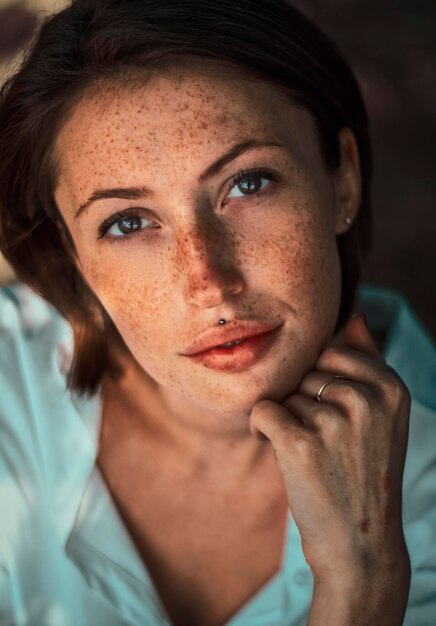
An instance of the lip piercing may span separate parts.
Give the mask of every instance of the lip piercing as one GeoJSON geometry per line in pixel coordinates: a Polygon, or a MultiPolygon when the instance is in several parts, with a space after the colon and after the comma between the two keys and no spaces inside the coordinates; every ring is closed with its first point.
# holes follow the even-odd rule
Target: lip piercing
{"type": "Polygon", "coordinates": [[[219,322],[219,324],[224,325],[226,322],[226,320],[224,319],[220,319],[219,322]]]}

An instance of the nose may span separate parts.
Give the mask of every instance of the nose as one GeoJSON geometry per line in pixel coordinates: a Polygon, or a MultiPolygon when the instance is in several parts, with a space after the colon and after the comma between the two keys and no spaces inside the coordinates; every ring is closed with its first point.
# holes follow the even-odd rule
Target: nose
{"type": "Polygon", "coordinates": [[[187,302],[202,308],[211,308],[219,305],[232,295],[236,295],[244,289],[244,281],[234,257],[234,245],[230,243],[231,236],[219,228],[215,228],[210,224],[195,224],[189,231],[184,233],[179,249],[180,259],[184,282],[184,295],[187,302]]]}

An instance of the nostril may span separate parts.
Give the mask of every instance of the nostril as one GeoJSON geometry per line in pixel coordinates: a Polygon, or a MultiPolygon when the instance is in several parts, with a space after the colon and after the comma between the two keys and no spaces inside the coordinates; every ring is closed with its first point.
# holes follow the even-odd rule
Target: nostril
{"type": "Polygon", "coordinates": [[[243,290],[243,281],[241,280],[235,280],[231,286],[230,286],[228,291],[233,295],[237,295],[239,293],[243,290]]]}

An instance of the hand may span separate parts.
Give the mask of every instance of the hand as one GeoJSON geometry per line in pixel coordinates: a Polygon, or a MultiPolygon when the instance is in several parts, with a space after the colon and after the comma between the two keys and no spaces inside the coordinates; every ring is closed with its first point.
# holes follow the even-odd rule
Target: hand
{"type": "Polygon", "coordinates": [[[253,406],[250,419],[250,430],[257,438],[270,440],[284,481],[291,512],[300,532],[305,557],[316,579],[342,575],[346,578],[353,573],[369,575],[373,572],[393,574],[392,569],[400,569],[408,557],[403,534],[401,514],[402,500],[402,482],[408,434],[410,396],[406,386],[393,369],[387,365],[372,338],[362,315],[351,319],[344,330],[344,346],[328,346],[320,355],[313,370],[304,375],[298,390],[279,404],[271,400],[261,400],[253,406]],[[334,374],[342,375],[346,379],[336,379],[323,390],[321,403],[314,399],[323,383],[334,374]]]}

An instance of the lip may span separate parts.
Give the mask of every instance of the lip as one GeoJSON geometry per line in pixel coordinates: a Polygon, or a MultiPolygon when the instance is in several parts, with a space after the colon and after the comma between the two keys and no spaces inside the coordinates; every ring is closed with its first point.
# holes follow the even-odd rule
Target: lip
{"type": "MultiPolygon", "coordinates": [[[[209,369],[226,372],[233,372],[245,370],[252,366],[266,355],[276,342],[280,333],[283,323],[273,328],[253,335],[253,333],[245,337],[242,343],[230,348],[225,348],[213,347],[203,351],[190,354],[185,356],[209,369]]],[[[220,343],[228,343],[223,339],[224,333],[222,333],[220,343]]]]}
{"type": "Polygon", "coordinates": [[[268,323],[256,321],[241,322],[229,323],[227,327],[209,329],[184,350],[181,354],[185,356],[193,356],[217,348],[223,344],[240,340],[245,340],[265,333],[275,329],[279,326],[277,322],[273,323],[268,323]]]}

